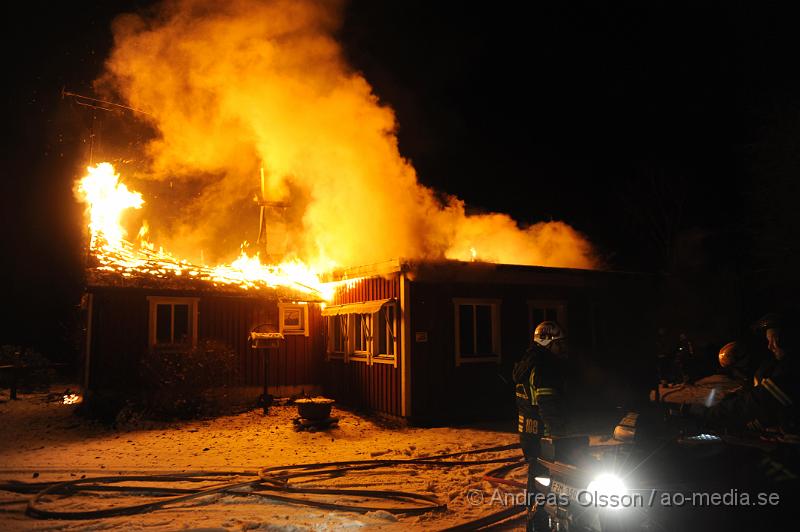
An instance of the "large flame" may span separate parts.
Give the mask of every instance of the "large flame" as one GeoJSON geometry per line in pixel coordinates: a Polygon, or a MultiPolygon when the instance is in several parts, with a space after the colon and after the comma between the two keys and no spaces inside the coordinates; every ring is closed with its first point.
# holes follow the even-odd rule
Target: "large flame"
{"type": "Polygon", "coordinates": [[[88,174],[76,185],[76,195],[90,206],[89,213],[89,227],[93,238],[102,234],[109,246],[120,247],[126,233],[121,224],[121,218],[124,211],[130,208],[140,209],[144,202],[140,193],[129,191],[127,187],[119,182],[119,176],[110,163],[101,163],[96,166],[87,168],[88,174]]]}
{"type": "MultiPolygon", "coordinates": [[[[381,103],[364,77],[349,66],[335,37],[340,21],[340,3],[304,0],[175,0],[166,2],[147,16],[123,15],[114,22],[115,45],[97,89],[109,91],[146,114],[139,114],[158,134],[147,146],[146,168],[137,177],[201,187],[182,198],[184,207],[158,219],[158,241],[182,256],[228,259],[238,251],[229,235],[245,236],[255,223],[241,214],[256,189],[254,177],[262,164],[266,170],[264,199],[289,205],[271,226],[270,254],[301,259],[307,264],[350,266],[376,263],[390,259],[452,259],[581,268],[595,267],[591,244],[579,233],[563,222],[542,222],[525,228],[505,214],[469,215],[460,199],[437,193],[419,183],[413,165],[399,154],[394,112],[381,103]]],[[[249,276],[259,266],[244,258],[219,273],[226,277],[249,276]]],[[[536,179],[522,170],[519,179],[536,179]]]]}
{"type": "Polygon", "coordinates": [[[119,182],[119,177],[112,164],[104,162],[87,169],[87,175],[78,181],[75,188],[76,197],[86,204],[90,231],[90,252],[97,261],[99,270],[119,273],[126,277],[137,275],[149,275],[161,278],[187,276],[216,284],[237,285],[243,288],[254,288],[283,286],[329,300],[332,296],[338,283],[322,283],[316,272],[298,260],[290,261],[275,265],[263,265],[257,256],[248,256],[243,248],[240,257],[231,263],[214,266],[197,265],[177,258],[160,248],[157,252],[154,245],[147,240],[148,226],[146,222],[142,224],[136,244],[124,238],[127,233],[122,224],[122,218],[125,211],[132,208],[139,209],[145,203],[140,193],[129,190],[125,184],[119,182]]]}

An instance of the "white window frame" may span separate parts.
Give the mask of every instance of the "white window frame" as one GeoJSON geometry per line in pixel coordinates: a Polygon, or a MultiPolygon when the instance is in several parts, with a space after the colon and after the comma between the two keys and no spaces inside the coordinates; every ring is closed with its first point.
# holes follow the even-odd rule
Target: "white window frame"
{"type": "Polygon", "coordinates": [[[284,336],[289,335],[300,335],[309,336],[308,304],[303,302],[294,303],[296,302],[287,303],[281,302],[279,304],[279,330],[284,336]],[[302,323],[301,328],[290,327],[292,328],[286,328],[284,324],[286,312],[288,310],[300,310],[302,323]]]}
{"type": "Polygon", "coordinates": [[[164,344],[158,344],[156,340],[157,332],[157,309],[158,305],[169,305],[172,307],[171,312],[171,335],[174,341],[174,305],[188,305],[189,309],[189,335],[191,339],[191,348],[197,348],[198,328],[198,308],[199,298],[191,297],[178,297],[148,296],[147,299],[149,303],[148,336],[148,345],[152,347],[164,346],[165,347],[183,345],[174,343],[164,344]]]}
{"type": "Polygon", "coordinates": [[[532,314],[534,309],[544,310],[549,309],[556,309],[556,320],[569,335],[569,327],[567,322],[568,318],[567,309],[567,300],[551,299],[537,299],[535,300],[528,300],[528,319],[529,331],[532,336],[534,328],[539,324],[537,323],[533,323],[533,318],[532,314]]]}
{"type": "Polygon", "coordinates": [[[377,312],[367,313],[352,312],[325,316],[326,360],[337,360],[362,362],[368,365],[379,364],[390,364],[397,368],[398,352],[400,345],[400,340],[397,332],[400,324],[399,305],[395,300],[383,305],[377,312]],[[388,340],[393,347],[394,354],[384,353],[379,353],[379,334],[388,332],[386,309],[390,307],[393,309],[393,313],[391,336],[388,340]],[[334,334],[333,323],[340,327],[341,319],[346,319],[344,329],[343,351],[334,351],[334,334]],[[356,334],[363,335],[362,349],[355,350],[356,334]],[[357,330],[357,323],[367,326],[362,330],[357,330]],[[363,319],[355,318],[360,315],[363,319]]]}
{"type": "Polygon", "coordinates": [[[369,363],[374,349],[373,345],[374,341],[373,320],[374,314],[354,313],[348,315],[353,317],[348,320],[351,334],[347,337],[353,339],[348,349],[348,360],[351,360],[369,363]],[[364,349],[358,350],[355,349],[356,340],[357,336],[362,336],[364,349]],[[358,330],[357,323],[361,324],[360,330],[358,330]],[[359,316],[362,318],[355,318],[359,316]]]}
{"type": "MultiPolygon", "coordinates": [[[[501,363],[502,356],[501,347],[501,323],[500,321],[501,299],[496,299],[453,298],[454,310],[454,327],[455,365],[459,366],[463,363],[485,363],[490,362],[501,363]],[[474,306],[479,305],[489,306],[491,310],[492,338],[492,351],[495,353],[491,356],[462,356],[460,347],[460,329],[459,310],[461,306],[474,306]]],[[[477,327],[473,326],[475,337],[474,342],[477,347],[477,327]]],[[[475,320],[477,313],[473,311],[473,320],[475,320]]]]}
{"type": "Polygon", "coordinates": [[[354,320],[350,320],[348,314],[338,314],[340,315],[327,316],[325,320],[326,332],[326,354],[328,360],[334,359],[341,360],[346,360],[348,355],[349,345],[349,335],[350,323],[354,320]],[[334,343],[335,339],[332,323],[339,327],[343,335],[343,351],[336,351],[334,343]],[[341,320],[345,320],[345,326],[341,328],[341,320]]]}
{"type": "Polygon", "coordinates": [[[373,354],[371,358],[371,363],[391,364],[397,368],[397,357],[399,345],[398,336],[399,310],[399,305],[394,301],[383,306],[377,313],[373,314],[374,342],[373,354]],[[391,342],[393,349],[393,354],[379,352],[379,340],[381,333],[388,333],[388,326],[392,327],[391,339],[387,336],[387,345],[391,342]],[[393,308],[393,319],[391,323],[387,323],[387,316],[384,311],[389,308],[393,308]]]}

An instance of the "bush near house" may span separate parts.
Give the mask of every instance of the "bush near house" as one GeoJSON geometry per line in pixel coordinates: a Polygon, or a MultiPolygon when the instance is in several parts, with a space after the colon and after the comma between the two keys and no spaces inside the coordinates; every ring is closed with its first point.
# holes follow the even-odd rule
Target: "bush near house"
{"type": "Polygon", "coordinates": [[[141,371],[142,394],[141,405],[147,417],[166,419],[184,419],[222,414],[229,404],[228,388],[235,380],[236,366],[236,353],[233,348],[222,342],[211,339],[201,339],[195,349],[155,348],[148,350],[142,358],[141,371]]]}

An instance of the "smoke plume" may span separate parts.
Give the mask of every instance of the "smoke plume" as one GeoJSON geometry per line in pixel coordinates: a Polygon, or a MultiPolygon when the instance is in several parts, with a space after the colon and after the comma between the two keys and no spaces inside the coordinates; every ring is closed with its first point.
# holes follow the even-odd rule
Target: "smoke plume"
{"type": "MultiPolygon", "coordinates": [[[[245,223],[253,230],[258,212],[252,198],[259,190],[259,167],[265,168],[267,200],[286,204],[271,220],[271,251],[282,258],[297,257],[322,267],[368,264],[392,258],[445,258],[585,268],[594,267],[591,247],[585,238],[563,222],[547,222],[523,228],[504,214],[469,216],[458,198],[444,199],[419,183],[413,166],[398,151],[394,111],[381,104],[364,77],[349,66],[333,36],[340,23],[340,3],[287,0],[257,1],[178,0],[166,2],[148,15],[123,15],[114,22],[114,47],[98,86],[112,89],[132,107],[144,110],[158,136],[148,144],[149,178],[202,184],[178,213],[178,222],[161,236],[171,248],[195,257],[202,248],[209,254],[239,253],[233,243],[245,223]]],[[[149,220],[155,228],[160,220],[149,220]]]]}

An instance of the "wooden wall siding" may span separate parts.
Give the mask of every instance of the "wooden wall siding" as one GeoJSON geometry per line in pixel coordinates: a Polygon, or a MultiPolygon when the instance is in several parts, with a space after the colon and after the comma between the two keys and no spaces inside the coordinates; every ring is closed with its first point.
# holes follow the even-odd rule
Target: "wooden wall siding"
{"type": "Polygon", "coordinates": [[[111,293],[101,292],[94,294],[91,339],[90,377],[89,388],[123,389],[135,384],[138,373],[138,362],[142,353],[147,349],[148,320],[147,322],[148,301],[139,294],[124,292],[111,293]]]}
{"type": "Polygon", "coordinates": [[[336,293],[333,300],[332,305],[354,303],[392,298],[399,298],[400,293],[399,284],[400,277],[397,273],[388,278],[380,277],[365,278],[355,282],[353,286],[349,288],[345,286],[336,293]]]}
{"type": "MultiPolygon", "coordinates": [[[[234,349],[238,356],[238,375],[230,385],[249,386],[263,386],[264,370],[264,351],[250,349],[248,337],[251,328],[261,324],[278,324],[278,308],[276,300],[199,294],[170,294],[128,290],[96,291],[93,309],[91,368],[91,387],[107,387],[130,380],[130,376],[138,373],[137,363],[147,347],[149,305],[146,296],[163,295],[199,297],[198,318],[198,340],[211,339],[221,341],[234,349]]],[[[319,371],[324,357],[322,322],[318,305],[311,305],[309,309],[310,336],[288,335],[279,350],[269,350],[269,386],[318,384],[320,380],[319,371]]]]}
{"type": "MultiPolygon", "coordinates": [[[[322,380],[325,393],[341,402],[352,406],[395,416],[401,416],[401,392],[400,388],[401,368],[400,355],[398,351],[398,367],[388,364],[377,364],[369,365],[360,361],[352,361],[345,363],[341,360],[332,360],[325,362],[322,380]]],[[[344,304],[400,297],[399,275],[395,274],[388,278],[378,277],[363,279],[354,283],[353,287],[340,289],[335,296],[332,304],[344,304]]],[[[323,343],[321,350],[324,354],[325,347],[323,343]]]]}
{"type": "MultiPolygon", "coordinates": [[[[568,301],[568,315],[570,334],[577,310],[583,303],[583,291],[570,287],[460,283],[415,282],[411,284],[412,338],[415,332],[427,332],[427,342],[413,342],[411,358],[412,413],[415,419],[423,423],[488,418],[508,418],[514,411],[514,392],[511,377],[514,363],[521,359],[529,344],[531,331],[528,322],[528,300],[543,299],[563,299],[568,301]],[[455,364],[454,298],[500,299],[501,362],[480,362],[455,364]]],[[[587,342],[579,327],[575,329],[575,336],[570,336],[572,344],[578,349],[587,342]]]]}
{"type": "Polygon", "coordinates": [[[345,363],[341,360],[332,360],[326,363],[327,371],[324,379],[325,393],[350,406],[400,417],[401,412],[399,382],[397,369],[387,364],[377,364],[370,366],[363,362],[353,362],[345,363]]]}
{"type": "Polygon", "coordinates": [[[517,285],[478,283],[413,282],[410,287],[411,311],[411,384],[412,412],[414,420],[422,423],[474,418],[514,418],[514,392],[511,377],[514,363],[521,359],[529,344],[531,331],[528,322],[528,300],[566,300],[571,365],[577,370],[573,383],[578,383],[578,394],[584,394],[586,401],[617,401],[622,398],[607,395],[608,389],[624,389],[634,382],[644,382],[633,361],[647,361],[647,334],[655,329],[649,324],[644,303],[652,293],[652,287],[645,283],[606,279],[594,286],[517,285]],[[500,299],[501,345],[502,362],[455,364],[453,297],[489,299],[500,299]],[[615,339],[604,346],[597,342],[597,315],[603,316],[607,326],[603,337],[615,339]],[[414,342],[414,332],[427,332],[427,343],[414,342]],[[616,378],[616,386],[596,386],[616,378]]]}
{"type": "MultiPolygon", "coordinates": [[[[269,386],[282,386],[319,384],[319,370],[324,358],[322,347],[323,331],[319,305],[312,305],[309,309],[309,319],[310,333],[308,337],[301,335],[286,335],[280,349],[267,351],[269,358],[269,386]]],[[[250,357],[250,366],[247,371],[248,379],[246,384],[254,384],[263,385],[263,368],[264,358],[262,350],[254,350],[247,346],[246,350],[250,357]]],[[[277,321],[277,305],[270,309],[275,312],[277,321]]],[[[245,334],[249,334],[249,327],[245,334]]]]}
{"type": "Polygon", "coordinates": [[[414,282],[411,286],[411,386],[412,414],[414,421],[422,423],[485,418],[512,407],[513,391],[509,378],[514,361],[518,359],[524,340],[514,337],[527,329],[524,304],[515,304],[510,300],[521,287],[506,291],[497,286],[414,282]],[[501,363],[489,362],[455,364],[454,343],[454,297],[501,299],[500,313],[501,329],[501,363]],[[414,342],[416,332],[427,332],[427,342],[414,342]]]}

